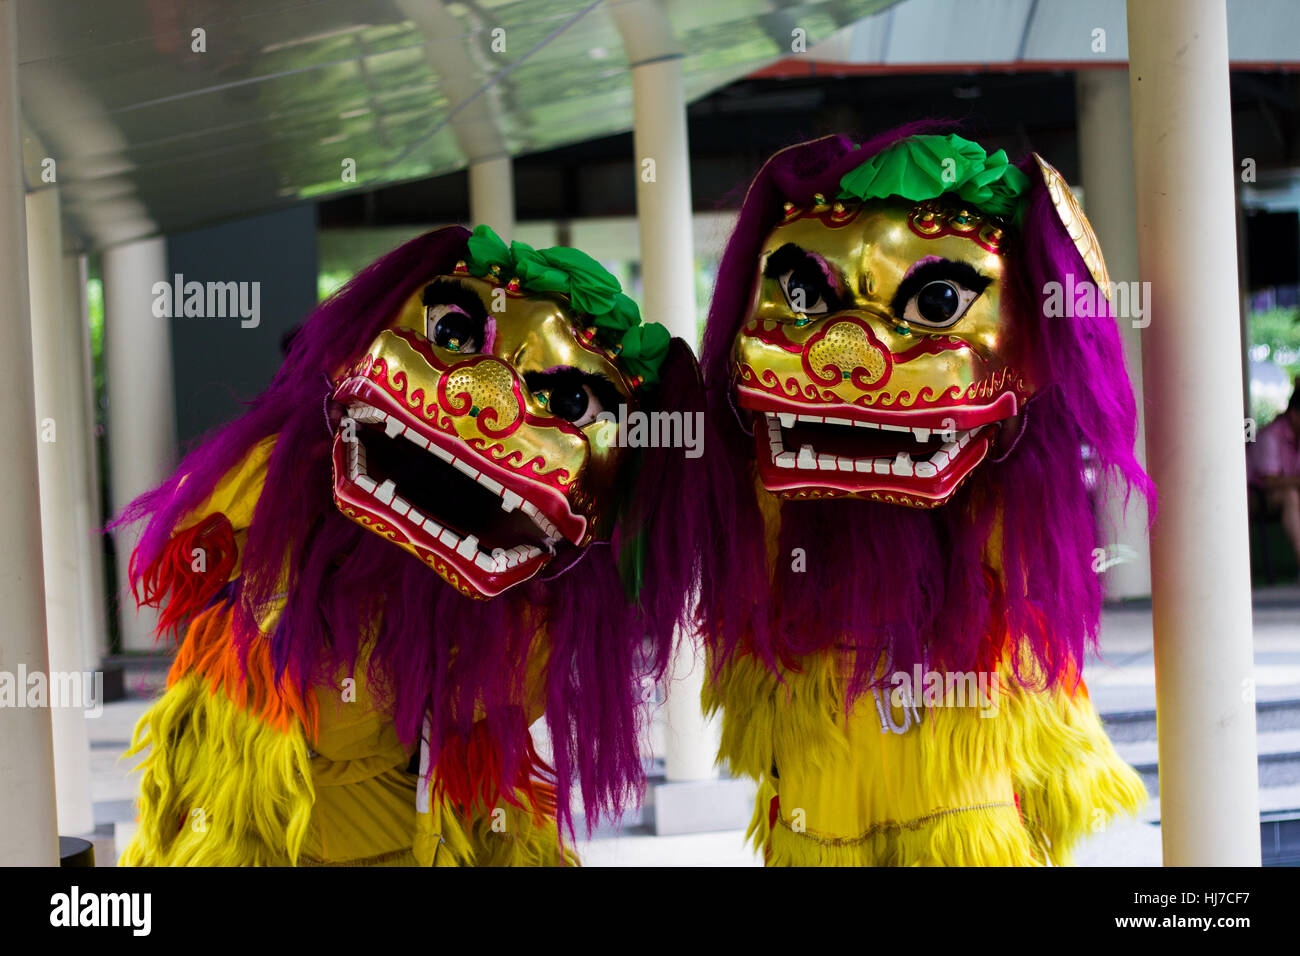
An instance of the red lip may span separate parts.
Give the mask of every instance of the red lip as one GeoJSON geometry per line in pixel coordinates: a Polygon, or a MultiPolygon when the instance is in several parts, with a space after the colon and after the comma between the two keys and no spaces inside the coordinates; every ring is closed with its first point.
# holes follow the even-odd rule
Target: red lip
{"type": "Polygon", "coordinates": [[[854,496],[924,508],[937,507],[947,502],[989,451],[993,431],[980,424],[968,429],[954,426],[952,416],[946,416],[946,429],[902,422],[898,418],[870,420],[859,412],[850,418],[845,408],[829,409],[844,416],[820,414],[829,410],[818,406],[814,414],[805,406],[799,412],[757,412],[754,417],[756,458],[760,479],[767,490],[783,498],[814,498],[854,496]]]}

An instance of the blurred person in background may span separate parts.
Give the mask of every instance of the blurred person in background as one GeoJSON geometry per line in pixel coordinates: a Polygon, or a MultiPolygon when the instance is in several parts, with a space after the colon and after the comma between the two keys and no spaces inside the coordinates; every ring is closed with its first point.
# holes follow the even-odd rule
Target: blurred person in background
{"type": "Polygon", "coordinates": [[[1269,424],[1260,430],[1254,443],[1247,446],[1248,479],[1260,492],[1268,512],[1279,514],[1290,544],[1300,565],[1300,387],[1294,387],[1287,408],[1269,424]]]}

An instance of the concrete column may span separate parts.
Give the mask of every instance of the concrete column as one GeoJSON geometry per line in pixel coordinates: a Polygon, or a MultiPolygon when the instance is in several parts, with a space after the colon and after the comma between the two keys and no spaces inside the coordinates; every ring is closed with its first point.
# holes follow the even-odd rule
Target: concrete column
{"type": "MultiPolygon", "coordinates": [[[[75,676],[86,671],[85,646],[80,608],[82,567],[89,542],[78,537],[76,479],[85,468],[84,455],[79,454],[84,438],[80,381],[82,370],[72,336],[75,317],[65,295],[59,200],[57,189],[45,188],[27,195],[28,262],[35,399],[34,429],[37,433],[49,672],[74,682],[79,692],[94,686],[75,676]]],[[[59,831],[65,835],[90,833],[95,828],[90,793],[88,732],[81,701],[51,701],[59,831]]]]}
{"type": "MultiPolygon", "coordinates": [[[[1134,214],[1134,179],[1128,72],[1123,69],[1101,69],[1077,73],[1076,90],[1081,174],[1086,212],[1100,242],[1111,279],[1114,283],[1136,283],[1139,278],[1136,222],[1134,214]]],[[[1103,579],[1108,599],[1147,598],[1151,592],[1150,556],[1145,502],[1131,499],[1127,512],[1114,494],[1099,501],[1100,523],[1104,537],[1098,544],[1106,548],[1108,566],[1103,579]]],[[[1138,433],[1136,449],[1139,460],[1145,465],[1145,415],[1141,361],[1141,334],[1145,319],[1132,315],[1117,317],[1128,369],[1138,403],[1138,433]]]]}
{"type": "Polygon", "coordinates": [[[620,33],[631,67],[633,89],[635,172],[637,179],[637,206],[645,311],[646,319],[664,324],[670,332],[698,348],[697,315],[694,291],[694,253],[687,122],[682,71],[682,53],[661,5],[653,0],[634,0],[609,7],[609,13],[620,33]]]}
{"type": "Polygon", "coordinates": [[[1140,271],[1152,285],[1152,322],[1143,334],[1143,368],[1148,398],[1147,455],[1160,495],[1158,522],[1151,537],[1162,830],[1165,864],[1180,866],[1259,865],[1260,853],[1251,604],[1239,350],[1234,185],[1225,0],[1129,0],[1128,27],[1140,271]]]}
{"type": "Polygon", "coordinates": [[[79,387],[79,409],[72,409],[80,463],[74,475],[77,512],[76,531],[82,552],[79,602],[86,668],[95,669],[108,651],[105,564],[99,530],[103,525],[100,485],[100,464],[95,432],[95,409],[94,374],[86,294],[87,262],[85,255],[65,254],[63,260],[66,303],[65,312],[68,322],[65,345],[72,353],[68,360],[76,372],[71,380],[79,387]]]}
{"type": "Polygon", "coordinates": [[[704,651],[689,637],[679,641],[670,664],[666,697],[665,775],[669,782],[708,780],[716,777],[715,761],[719,744],[718,728],[704,720],[700,703],[706,669],[704,651]]]}
{"type": "Polygon", "coordinates": [[[508,243],[513,237],[515,220],[514,185],[511,156],[504,155],[471,162],[469,167],[470,213],[472,225],[485,224],[489,226],[508,243]]]}
{"type": "Polygon", "coordinates": [[[0,527],[5,546],[0,551],[0,605],[5,617],[0,633],[0,680],[8,682],[17,696],[12,705],[0,709],[0,866],[54,866],[59,860],[51,719],[48,707],[25,707],[28,675],[48,673],[36,437],[32,427],[35,417],[26,247],[25,208],[17,86],[16,7],[14,0],[0,0],[0,287],[6,291],[0,298],[0,379],[4,380],[8,413],[0,417],[0,447],[5,449],[4,483],[0,497],[0,527]]]}
{"type": "MultiPolygon", "coordinates": [[[[651,0],[639,0],[610,8],[632,66],[635,164],[644,315],[647,321],[657,321],[694,346],[698,346],[689,155],[680,51],[662,9],[651,0]]],[[[666,767],[669,782],[715,779],[716,732],[703,717],[700,702],[705,670],[702,652],[697,654],[695,635],[682,635],[668,672],[666,767]]]]}
{"type": "Polygon", "coordinates": [[[695,298],[695,267],[686,112],[680,55],[633,63],[634,137],[637,183],[637,206],[642,272],[644,310],[647,320],[662,322],[672,333],[698,349],[698,316],[695,298]]]}
{"type": "MultiPolygon", "coordinates": [[[[133,498],[159,484],[175,465],[175,427],[170,320],[153,316],[153,284],[172,281],[167,274],[166,242],[160,237],[112,247],[102,254],[105,319],[104,345],[108,402],[108,444],[112,511],[117,515],[133,498]]],[[[117,580],[124,651],[147,651],[153,647],[156,612],[146,608],[136,613],[127,578],[128,561],[140,529],[125,529],[115,534],[117,580]]]]}

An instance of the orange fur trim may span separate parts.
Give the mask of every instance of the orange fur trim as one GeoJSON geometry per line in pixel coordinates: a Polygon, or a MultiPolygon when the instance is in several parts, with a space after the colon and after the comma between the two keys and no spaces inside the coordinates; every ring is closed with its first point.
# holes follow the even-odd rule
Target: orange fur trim
{"type": "Polygon", "coordinates": [[[318,723],[318,705],[315,695],[301,693],[288,679],[277,681],[268,640],[259,637],[246,646],[238,646],[233,631],[233,605],[223,604],[205,610],[196,617],[178,651],[167,681],[169,688],[184,676],[192,673],[205,676],[214,692],[220,690],[239,707],[266,723],[287,732],[295,720],[302,725],[309,739],[315,739],[318,723]]]}

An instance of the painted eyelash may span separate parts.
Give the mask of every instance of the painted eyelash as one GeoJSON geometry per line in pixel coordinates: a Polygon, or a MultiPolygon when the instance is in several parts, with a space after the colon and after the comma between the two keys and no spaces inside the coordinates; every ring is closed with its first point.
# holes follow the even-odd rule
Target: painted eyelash
{"type": "Polygon", "coordinates": [[[938,259],[922,263],[913,269],[901,283],[891,302],[891,309],[897,318],[904,314],[908,301],[925,286],[934,281],[949,280],[957,283],[979,295],[988,287],[992,280],[967,263],[955,260],[938,259]]]}
{"type": "Polygon", "coordinates": [[[763,272],[765,277],[778,280],[787,273],[792,272],[807,284],[815,284],[821,291],[821,295],[827,304],[828,311],[837,311],[842,305],[841,299],[833,284],[827,276],[822,265],[807,251],[789,242],[778,249],[769,256],[763,272]]]}
{"type": "Polygon", "coordinates": [[[480,298],[471,290],[453,280],[438,278],[424,287],[421,297],[422,304],[426,307],[440,305],[453,305],[460,308],[473,318],[486,323],[487,312],[480,298]]]}

